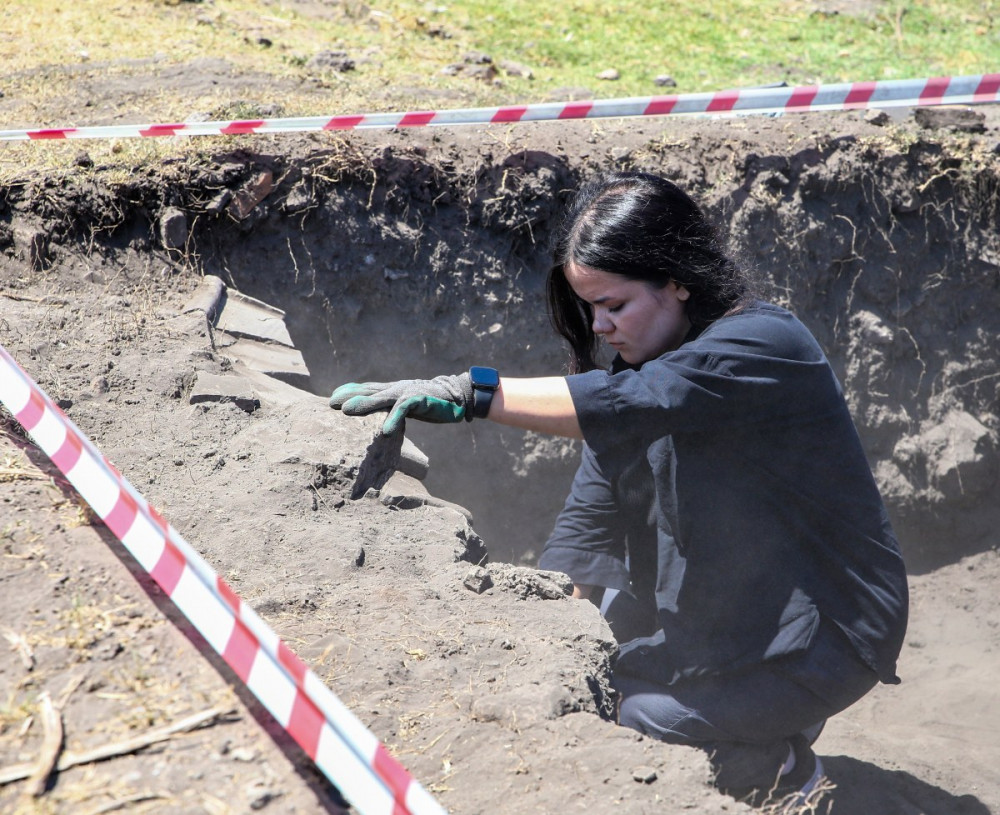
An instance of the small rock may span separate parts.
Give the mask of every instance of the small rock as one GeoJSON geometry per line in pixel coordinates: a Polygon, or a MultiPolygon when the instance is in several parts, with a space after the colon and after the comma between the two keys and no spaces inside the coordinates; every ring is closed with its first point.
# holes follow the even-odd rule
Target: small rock
{"type": "Polygon", "coordinates": [[[229,204],[228,211],[235,219],[241,221],[247,218],[250,214],[273,190],[273,173],[269,170],[263,170],[258,173],[236,192],[229,204]]]}
{"type": "Polygon", "coordinates": [[[863,118],[864,121],[869,124],[880,127],[887,125],[890,121],[889,115],[883,110],[870,109],[865,111],[863,118]]]}
{"type": "Polygon", "coordinates": [[[463,55],[463,61],[468,64],[492,64],[493,60],[492,57],[482,52],[477,52],[469,52],[463,55]]]}
{"type": "Polygon", "coordinates": [[[478,594],[482,593],[493,586],[493,582],[492,578],[487,570],[480,566],[473,566],[466,575],[463,581],[464,586],[478,594]]]}
{"type": "Polygon", "coordinates": [[[186,215],[183,211],[175,207],[165,207],[161,213],[159,220],[159,234],[162,245],[167,249],[180,250],[184,248],[187,242],[188,234],[188,227],[186,215]]]}
{"type": "Polygon", "coordinates": [[[653,81],[656,86],[661,87],[677,87],[677,82],[671,75],[662,74],[655,77],[653,81]]]}
{"type": "Polygon", "coordinates": [[[75,166],[83,168],[91,168],[94,166],[94,162],[90,155],[86,151],[82,151],[77,154],[73,161],[75,166]]]}
{"type": "Polygon", "coordinates": [[[325,50],[319,52],[306,63],[306,67],[312,69],[325,70],[345,73],[354,70],[356,66],[354,60],[348,56],[347,51],[337,50],[325,50]]]}
{"type": "Polygon", "coordinates": [[[260,401],[254,392],[251,385],[238,376],[220,376],[201,371],[197,375],[189,396],[189,403],[193,405],[201,403],[213,402],[218,403],[232,403],[245,412],[251,413],[260,408],[260,401]]]}
{"type": "Polygon", "coordinates": [[[616,81],[620,79],[620,74],[618,70],[614,69],[607,69],[595,75],[597,79],[607,81],[616,81]]]}
{"type": "Polygon", "coordinates": [[[635,781],[648,784],[654,782],[657,778],[657,772],[653,768],[645,766],[641,766],[635,768],[632,772],[632,776],[635,781]]]}
{"type": "Polygon", "coordinates": [[[47,265],[49,249],[49,236],[43,229],[25,225],[16,225],[12,230],[15,245],[21,256],[29,265],[33,271],[43,271],[47,265]]]}
{"type": "Polygon", "coordinates": [[[108,392],[110,388],[108,380],[103,376],[98,376],[91,381],[90,386],[91,391],[95,394],[104,394],[108,392]]]}
{"type": "Polygon", "coordinates": [[[502,60],[498,63],[498,67],[506,74],[510,76],[532,80],[534,76],[532,69],[521,63],[510,60],[502,60]]]}
{"type": "Polygon", "coordinates": [[[355,556],[354,560],[355,566],[360,567],[364,566],[366,553],[364,547],[359,547],[355,556]]]}
{"type": "Polygon", "coordinates": [[[247,763],[254,762],[257,758],[258,753],[254,750],[249,748],[237,748],[230,753],[232,759],[236,761],[247,763]]]}
{"type": "Polygon", "coordinates": [[[206,212],[213,214],[219,214],[226,206],[232,198],[232,190],[225,189],[218,193],[205,207],[206,212]]]}
{"type": "Polygon", "coordinates": [[[303,210],[314,204],[313,198],[309,190],[305,184],[300,183],[293,188],[286,197],[283,206],[284,211],[288,213],[295,213],[303,210]]]}

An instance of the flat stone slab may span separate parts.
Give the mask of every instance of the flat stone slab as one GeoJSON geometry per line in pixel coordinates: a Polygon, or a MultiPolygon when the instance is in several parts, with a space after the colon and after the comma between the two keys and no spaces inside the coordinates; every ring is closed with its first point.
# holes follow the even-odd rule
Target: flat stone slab
{"type": "Polygon", "coordinates": [[[215,328],[236,337],[243,337],[293,348],[294,344],[287,330],[284,320],[284,311],[230,289],[225,294],[215,318],[215,328]]]}
{"type": "Polygon", "coordinates": [[[457,504],[439,499],[431,495],[421,481],[397,470],[380,489],[380,500],[383,505],[395,507],[399,509],[414,509],[424,506],[449,509],[462,514],[471,526],[474,520],[472,514],[468,509],[457,504]]]}
{"type": "Polygon", "coordinates": [[[251,413],[260,407],[260,401],[251,383],[242,377],[233,375],[217,375],[202,371],[198,371],[189,398],[189,404],[195,404],[209,402],[221,403],[226,402],[232,402],[247,413],[251,413]]]}
{"type": "Polygon", "coordinates": [[[225,354],[239,360],[249,368],[293,385],[300,386],[308,382],[310,374],[301,352],[294,348],[240,338],[224,349],[225,354]]]}

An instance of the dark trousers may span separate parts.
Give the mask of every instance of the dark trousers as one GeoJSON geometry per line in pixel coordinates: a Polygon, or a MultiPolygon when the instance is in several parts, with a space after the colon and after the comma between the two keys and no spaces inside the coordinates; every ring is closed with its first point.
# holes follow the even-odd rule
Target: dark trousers
{"type": "MultiPolygon", "coordinates": [[[[836,625],[823,619],[808,651],[741,668],[731,673],[695,678],[664,686],[656,676],[642,675],[641,665],[628,676],[614,674],[612,683],[619,694],[619,723],[663,741],[700,747],[709,754],[718,787],[724,790],[772,787],[789,753],[789,738],[812,728],[857,701],[877,683],[876,673],[860,660],[849,641],[836,625]]],[[[636,631],[628,595],[623,594],[600,605],[613,631],[636,631]]],[[[633,650],[643,643],[642,638],[625,643],[623,650],[633,650]]]]}

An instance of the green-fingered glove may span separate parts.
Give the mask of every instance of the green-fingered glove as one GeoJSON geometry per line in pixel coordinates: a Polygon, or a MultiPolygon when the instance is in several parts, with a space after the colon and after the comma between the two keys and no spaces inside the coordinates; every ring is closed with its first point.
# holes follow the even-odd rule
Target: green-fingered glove
{"type": "Polygon", "coordinates": [[[406,380],[384,383],[375,382],[346,384],[339,387],[331,395],[329,403],[332,408],[342,410],[345,414],[358,416],[389,409],[389,415],[383,425],[383,433],[390,436],[399,430],[407,416],[423,421],[437,423],[458,422],[470,417],[473,401],[473,390],[470,374],[464,373],[456,376],[439,376],[431,380],[406,380]]]}

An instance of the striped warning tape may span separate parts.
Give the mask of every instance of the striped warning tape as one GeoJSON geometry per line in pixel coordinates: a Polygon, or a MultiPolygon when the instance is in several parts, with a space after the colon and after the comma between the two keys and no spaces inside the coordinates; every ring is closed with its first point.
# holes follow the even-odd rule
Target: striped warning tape
{"type": "Polygon", "coordinates": [[[0,400],[118,539],[257,698],[355,808],[366,815],[444,815],[444,810],[387,751],[374,735],[358,720],[252,609],[248,607],[164,518],[141,496],[0,345],[0,400]]]}
{"type": "Polygon", "coordinates": [[[965,76],[827,84],[793,87],[751,88],[716,92],[450,110],[265,119],[102,126],[0,131],[0,141],[257,134],[407,127],[486,124],[669,115],[706,116],[739,115],[938,105],[995,103],[1000,101],[1000,73],[965,76]]]}

